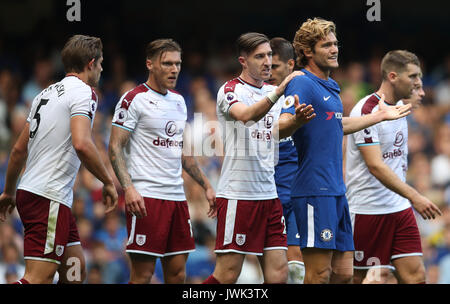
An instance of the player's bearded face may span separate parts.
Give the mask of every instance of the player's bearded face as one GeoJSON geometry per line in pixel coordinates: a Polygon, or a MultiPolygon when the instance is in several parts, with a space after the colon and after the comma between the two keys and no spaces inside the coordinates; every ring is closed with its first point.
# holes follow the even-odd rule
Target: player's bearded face
{"type": "Polygon", "coordinates": [[[101,73],[103,70],[102,66],[103,58],[104,57],[100,57],[98,60],[94,60],[88,79],[89,85],[94,87],[98,85],[100,79],[101,73]]]}
{"type": "Polygon", "coordinates": [[[314,52],[312,52],[312,60],[314,60],[315,64],[323,70],[328,70],[340,67],[339,66],[338,61],[338,42],[335,35],[331,31],[325,39],[319,40],[314,47],[314,52]]]}
{"type": "Polygon", "coordinates": [[[251,53],[247,55],[245,60],[246,68],[251,77],[258,80],[263,80],[265,81],[269,79],[271,75],[272,57],[272,51],[269,43],[262,43],[251,53]]]}
{"type": "Polygon", "coordinates": [[[406,70],[400,73],[398,73],[398,77],[394,83],[395,93],[398,99],[403,99],[412,97],[415,89],[421,87],[421,78],[422,74],[419,66],[412,64],[408,64],[406,70]]]}
{"type": "Polygon", "coordinates": [[[157,59],[156,59],[150,70],[161,87],[167,89],[174,89],[176,85],[177,79],[181,69],[181,53],[177,51],[169,51],[164,53],[157,59]]]}

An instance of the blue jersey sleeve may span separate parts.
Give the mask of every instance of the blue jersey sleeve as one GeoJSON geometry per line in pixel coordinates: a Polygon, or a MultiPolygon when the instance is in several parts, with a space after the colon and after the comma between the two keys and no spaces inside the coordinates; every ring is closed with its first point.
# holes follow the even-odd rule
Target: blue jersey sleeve
{"type": "MultiPolygon", "coordinates": [[[[301,104],[303,103],[307,104],[309,103],[305,100],[308,93],[308,82],[307,84],[308,78],[305,76],[297,76],[291,80],[288,84],[285,90],[285,98],[288,98],[290,96],[298,95],[299,99],[299,103],[301,104]]],[[[288,107],[282,107],[281,114],[285,113],[289,113],[293,115],[295,114],[295,108],[293,104],[288,107]]]]}

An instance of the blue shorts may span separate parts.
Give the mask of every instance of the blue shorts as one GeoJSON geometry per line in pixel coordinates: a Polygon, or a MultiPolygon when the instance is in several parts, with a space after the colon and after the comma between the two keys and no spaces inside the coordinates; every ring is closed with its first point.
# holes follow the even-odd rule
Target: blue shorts
{"type": "Polygon", "coordinates": [[[287,242],[288,246],[299,246],[300,244],[300,236],[298,232],[297,223],[292,203],[291,201],[282,204],[283,210],[283,215],[285,219],[285,224],[287,235],[287,242]]]}
{"type": "Polygon", "coordinates": [[[353,235],[352,231],[351,218],[349,212],[348,203],[345,194],[341,196],[324,196],[298,197],[292,198],[293,207],[297,221],[297,225],[299,229],[300,239],[300,245],[301,249],[309,247],[342,251],[354,251],[353,235]]]}

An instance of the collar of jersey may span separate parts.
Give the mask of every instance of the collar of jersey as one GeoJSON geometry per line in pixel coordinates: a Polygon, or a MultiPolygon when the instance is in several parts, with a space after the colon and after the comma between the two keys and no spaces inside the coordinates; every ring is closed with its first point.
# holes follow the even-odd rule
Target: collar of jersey
{"type": "Polygon", "coordinates": [[[241,83],[246,84],[252,87],[257,89],[261,89],[264,85],[264,82],[263,85],[260,87],[250,84],[249,82],[247,82],[244,80],[239,76],[237,78],[241,83]]]}
{"type": "Polygon", "coordinates": [[[85,81],[83,81],[76,75],[72,73],[67,73],[65,77],[74,77],[83,82],[85,81]]]}
{"type": "MultiPolygon", "coordinates": [[[[382,98],[376,93],[374,93],[372,94],[376,96],[375,97],[379,100],[382,98]]],[[[388,102],[385,100],[384,103],[390,106],[394,106],[396,104],[392,104],[388,102]]]]}
{"type": "Polygon", "coordinates": [[[306,74],[304,75],[309,77],[309,78],[314,80],[320,83],[329,90],[333,90],[334,91],[338,94],[340,94],[340,88],[336,81],[330,77],[326,80],[319,77],[305,68],[304,68],[300,70],[306,74]]]}
{"type": "Polygon", "coordinates": [[[144,81],[143,85],[148,89],[160,95],[165,96],[166,96],[169,91],[168,89],[166,93],[167,94],[163,94],[163,93],[156,90],[152,88],[146,83],[144,81]]]}

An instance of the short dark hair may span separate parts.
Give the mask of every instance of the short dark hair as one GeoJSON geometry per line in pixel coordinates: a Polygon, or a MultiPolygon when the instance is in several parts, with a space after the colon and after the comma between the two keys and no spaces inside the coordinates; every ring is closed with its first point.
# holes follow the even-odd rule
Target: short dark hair
{"type": "Polygon", "coordinates": [[[172,52],[170,51],[182,52],[180,45],[175,41],[172,39],[157,39],[147,44],[146,49],[146,58],[149,59],[155,58],[155,56],[158,56],[165,52],[172,52]]]}
{"type": "Polygon", "coordinates": [[[84,69],[87,64],[93,59],[96,61],[102,56],[102,50],[103,46],[100,38],[82,35],[74,35],[67,41],[61,53],[62,60],[66,73],[72,72],[81,73],[84,69]]]}
{"type": "Polygon", "coordinates": [[[291,59],[295,59],[294,49],[292,43],[287,40],[281,37],[275,37],[270,40],[270,44],[272,51],[272,55],[278,55],[280,60],[284,62],[286,62],[291,59]]]}
{"type": "Polygon", "coordinates": [[[388,73],[394,71],[400,73],[406,70],[408,64],[412,64],[416,65],[420,67],[420,62],[418,58],[414,53],[404,50],[394,50],[388,52],[383,58],[381,63],[381,67],[382,75],[383,79],[387,79],[388,73]]]}
{"type": "Polygon", "coordinates": [[[248,54],[252,52],[261,44],[266,43],[270,43],[270,42],[269,38],[265,35],[260,33],[253,32],[250,32],[243,34],[237,39],[236,44],[237,52],[238,56],[242,55],[243,53],[248,54]]]}

